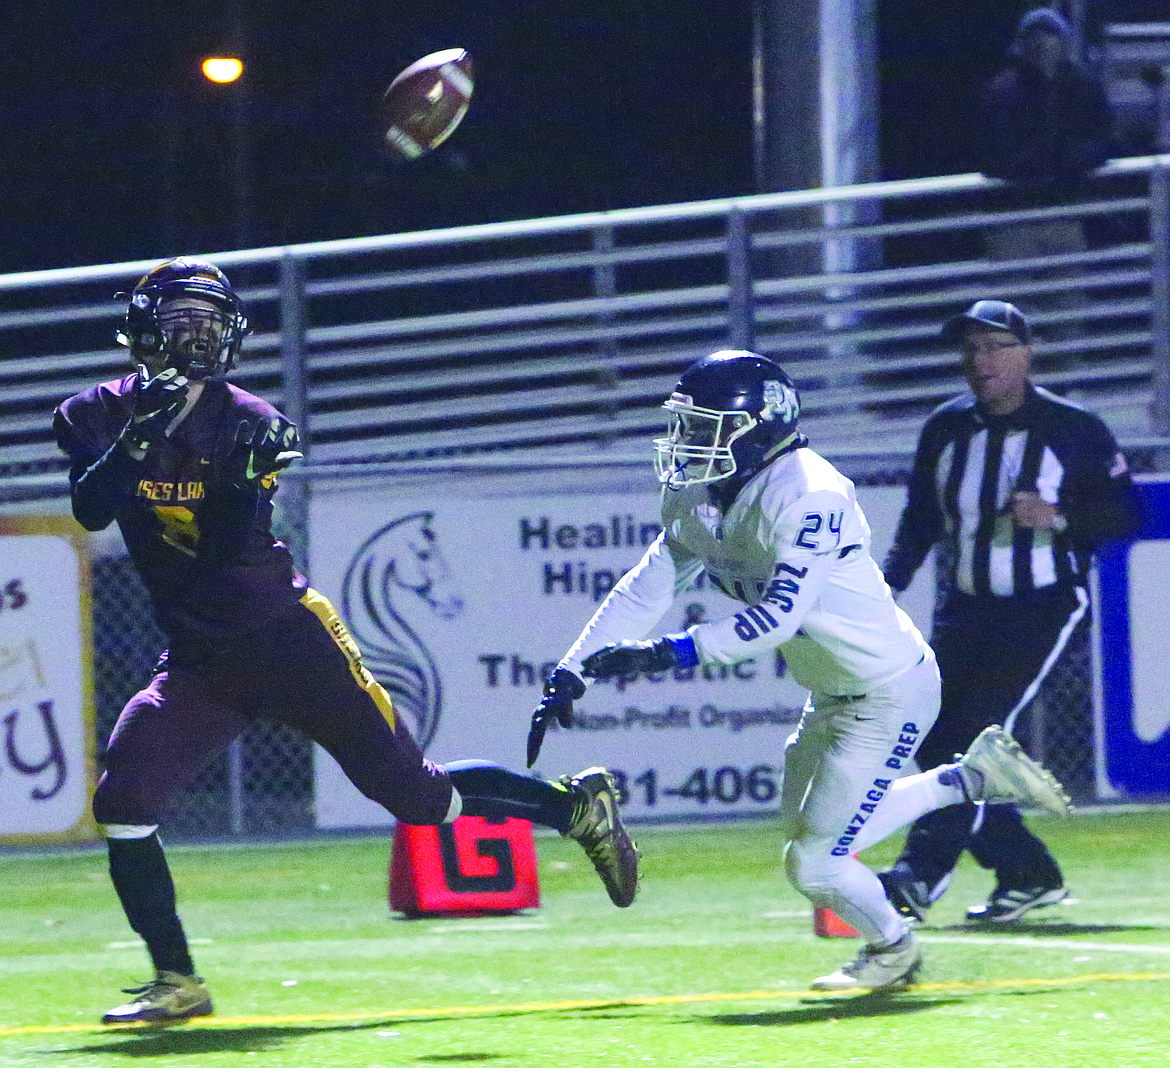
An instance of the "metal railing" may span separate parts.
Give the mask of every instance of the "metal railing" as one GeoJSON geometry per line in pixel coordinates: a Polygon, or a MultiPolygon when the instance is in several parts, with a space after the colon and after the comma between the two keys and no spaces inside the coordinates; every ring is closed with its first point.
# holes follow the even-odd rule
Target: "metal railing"
{"type": "MultiPolygon", "coordinates": [[[[819,448],[835,459],[904,464],[925,413],[961,387],[957,358],[936,339],[941,318],[982,296],[1000,294],[1034,312],[1037,380],[1087,400],[1132,448],[1156,448],[1170,427],[1170,285],[1167,274],[1167,155],[1114,161],[1097,171],[1093,198],[1073,205],[1018,211],[992,211],[985,198],[1003,185],[975,174],[766,195],[213,254],[246,299],[255,328],[235,379],[283,407],[301,427],[308,448],[301,479],[376,464],[385,469],[552,454],[599,458],[644,453],[646,438],[661,427],[659,405],[684,366],[717,347],[753,347],[782,361],[804,392],[805,425],[819,448]],[[982,251],[983,238],[998,229],[1051,219],[1078,219],[1096,235],[1088,248],[1059,255],[994,260],[982,251]]],[[[0,498],[63,492],[63,463],[51,439],[49,413],[60,400],[94,382],[126,373],[126,353],[110,343],[122,306],[113,300],[157,260],[0,275],[0,498]]]]}

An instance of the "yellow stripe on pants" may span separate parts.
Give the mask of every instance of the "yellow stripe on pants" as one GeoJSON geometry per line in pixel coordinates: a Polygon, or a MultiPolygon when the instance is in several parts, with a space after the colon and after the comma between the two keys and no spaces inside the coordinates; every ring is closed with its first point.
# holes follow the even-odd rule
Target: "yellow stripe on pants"
{"type": "Polygon", "coordinates": [[[366,691],[392,729],[396,726],[396,718],[391,697],[382,686],[364,666],[362,662],[360,649],[328,598],[309,588],[301,598],[301,603],[319,619],[347,660],[351,673],[360,686],[366,691]]]}

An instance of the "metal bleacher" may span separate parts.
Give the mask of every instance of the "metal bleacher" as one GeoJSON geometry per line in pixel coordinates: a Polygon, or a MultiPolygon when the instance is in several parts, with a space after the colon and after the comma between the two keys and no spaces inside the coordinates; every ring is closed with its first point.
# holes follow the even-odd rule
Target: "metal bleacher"
{"type": "MultiPolygon", "coordinates": [[[[997,213],[986,202],[999,183],[975,174],[746,197],[208,255],[229,274],[247,302],[255,328],[235,379],[283,407],[301,425],[308,448],[299,478],[490,463],[501,455],[538,465],[569,456],[585,464],[646,455],[646,439],[661,427],[660,405],[682,367],[714,348],[749,346],[779,359],[802,388],[806,428],[820,450],[849,469],[903,471],[925,413],[962,387],[956,355],[936,340],[941,319],[982,296],[1005,296],[1031,311],[1037,330],[1036,379],[1100,411],[1129,450],[1148,453],[1155,467],[1167,431],[1170,295],[1167,277],[1167,155],[1111,161],[1096,174],[1092,199],[1066,207],[997,213]],[[1081,217],[1096,236],[1086,252],[1035,260],[988,260],[980,236],[992,228],[1055,215],[1081,217]]],[[[50,411],[61,399],[99,380],[126,373],[126,353],[111,343],[122,305],[112,298],[157,261],[0,275],[0,501],[57,496],[64,492],[63,464],[50,434],[50,411]]]]}

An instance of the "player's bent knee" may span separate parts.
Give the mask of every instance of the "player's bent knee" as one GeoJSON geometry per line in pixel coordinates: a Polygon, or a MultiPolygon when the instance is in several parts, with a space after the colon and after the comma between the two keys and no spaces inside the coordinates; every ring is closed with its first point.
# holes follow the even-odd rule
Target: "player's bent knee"
{"type": "Polygon", "coordinates": [[[840,883],[842,859],[832,856],[825,841],[817,839],[811,840],[796,839],[788,843],[784,853],[785,870],[789,881],[793,887],[806,896],[814,898],[833,892],[840,883]]]}
{"type": "MultiPolygon", "coordinates": [[[[100,789],[95,793],[91,809],[94,820],[98,827],[115,828],[125,827],[132,828],[151,827],[152,829],[158,826],[158,809],[144,797],[131,797],[100,789]]],[[[153,831],[148,830],[141,835],[133,834],[120,835],[124,837],[144,837],[153,831]]],[[[116,837],[105,833],[104,837],[116,837]]]]}
{"type": "MultiPolygon", "coordinates": [[[[134,776],[107,772],[100,779],[94,791],[91,808],[95,823],[99,826],[114,827],[121,826],[134,827],[157,826],[165,808],[169,795],[150,782],[148,776],[134,776]]],[[[141,837],[148,835],[152,831],[147,831],[141,837]]]]}
{"type": "Polygon", "coordinates": [[[146,838],[158,830],[158,824],[138,825],[114,823],[97,824],[97,832],[103,837],[108,839],[129,840],[146,838]]]}
{"type": "Polygon", "coordinates": [[[391,790],[363,790],[366,796],[378,803],[399,822],[415,826],[436,826],[453,822],[463,811],[463,797],[449,780],[427,779],[422,784],[426,789],[403,789],[403,782],[395,782],[391,790]]]}

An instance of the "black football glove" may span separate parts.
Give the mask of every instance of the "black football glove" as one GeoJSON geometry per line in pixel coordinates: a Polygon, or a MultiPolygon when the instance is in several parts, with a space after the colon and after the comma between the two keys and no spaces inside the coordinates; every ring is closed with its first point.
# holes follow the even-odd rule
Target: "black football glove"
{"type": "Polygon", "coordinates": [[[558,667],[553,672],[545,684],[541,701],[533,714],[527,741],[527,766],[531,768],[539,754],[548,725],[554,717],[562,728],[572,727],[573,702],[583,696],[586,690],[586,684],[569,669],[558,667]]]}
{"type": "Polygon", "coordinates": [[[146,367],[140,364],[132,393],[133,406],[131,417],[122,433],[123,439],[132,449],[144,452],[164,438],[166,430],[187,401],[188,380],[177,368],[167,367],[151,378],[146,367]]]}
{"type": "Polygon", "coordinates": [[[647,640],[627,640],[609,644],[586,657],[582,664],[584,676],[595,678],[607,678],[615,676],[633,677],[643,672],[651,673],[665,671],[675,667],[694,667],[699,661],[693,640],[687,632],[647,640]]]}
{"type": "Polygon", "coordinates": [[[265,478],[282,470],[295,460],[304,457],[298,448],[299,441],[295,425],[282,417],[275,417],[253,423],[242,419],[237,426],[234,444],[226,465],[226,476],[233,485],[242,488],[256,484],[265,478]]]}

